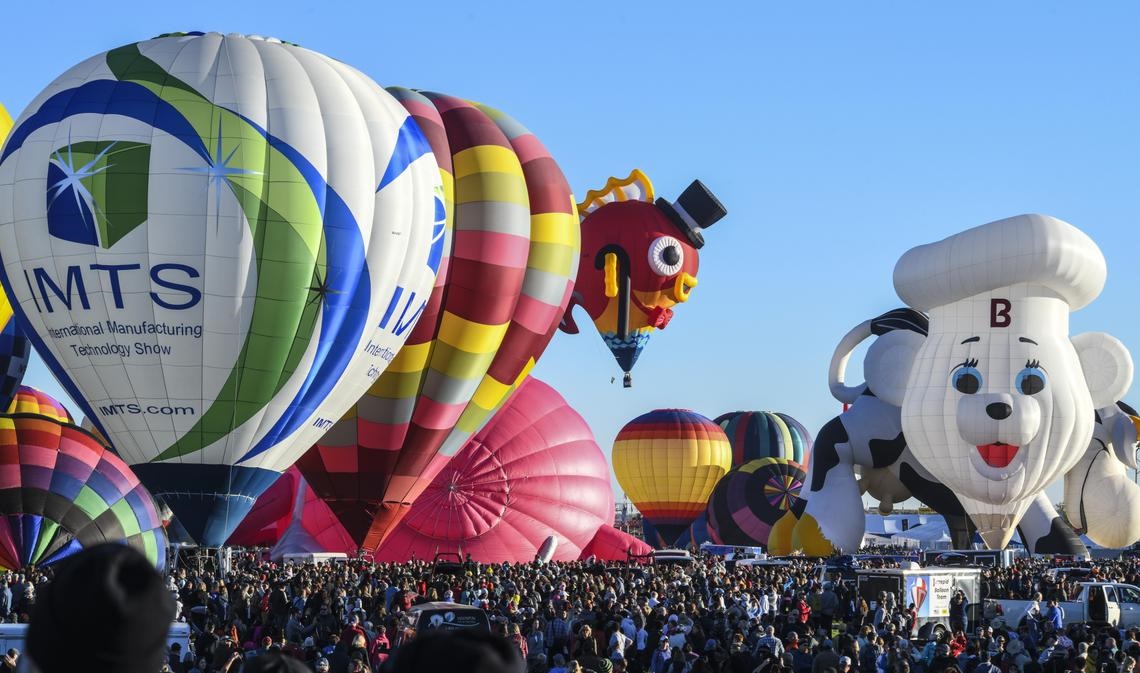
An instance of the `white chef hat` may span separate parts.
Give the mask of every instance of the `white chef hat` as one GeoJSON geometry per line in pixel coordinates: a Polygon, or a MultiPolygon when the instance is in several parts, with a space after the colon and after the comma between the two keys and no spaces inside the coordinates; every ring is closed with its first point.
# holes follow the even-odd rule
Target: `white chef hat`
{"type": "Polygon", "coordinates": [[[956,234],[937,242],[912,248],[901,257],[894,270],[894,285],[899,297],[912,308],[925,311],[999,288],[1022,284],[1043,288],[1069,304],[1071,310],[1080,309],[1097,297],[1103,288],[1107,273],[1105,260],[1099,248],[1086,234],[1064,221],[1046,215],[1026,214],[991,222],[956,234]]]}

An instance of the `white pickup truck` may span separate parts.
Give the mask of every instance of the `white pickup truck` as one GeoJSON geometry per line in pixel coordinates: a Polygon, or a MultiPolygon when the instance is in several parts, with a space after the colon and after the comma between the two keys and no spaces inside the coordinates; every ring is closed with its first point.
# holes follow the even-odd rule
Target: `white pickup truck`
{"type": "MultiPolygon", "coordinates": [[[[1065,624],[1084,622],[1107,624],[1121,628],[1140,627],[1140,588],[1125,584],[1101,582],[1081,582],[1079,593],[1074,600],[1058,603],[1063,612],[1065,624]]],[[[1009,599],[986,599],[984,603],[984,616],[993,623],[1015,628],[1021,623],[1032,601],[1009,599]]],[[[1041,601],[1040,606],[1043,613],[1046,609],[1047,601],[1041,601]]]]}

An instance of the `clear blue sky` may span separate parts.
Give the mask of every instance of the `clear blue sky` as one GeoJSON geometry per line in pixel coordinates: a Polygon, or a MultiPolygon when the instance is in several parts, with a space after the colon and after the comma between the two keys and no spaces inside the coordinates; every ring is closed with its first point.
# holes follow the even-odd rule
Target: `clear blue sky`
{"type": "MultiPolygon", "coordinates": [[[[1093,236],[1109,260],[1108,286],[1098,301],[1074,317],[1074,331],[1109,330],[1140,355],[1140,322],[1135,318],[1140,212],[1140,48],[1136,43],[1140,6],[1131,3],[989,2],[481,2],[140,2],[120,0],[110,3],[6,2],[0,98],[15,115],[50,80],[80,60],[115,46],[182,29],[275,35],[350,63],[382,83],[447,92],[503,108],[536,132],[555,155],[577,195],[637,166],[649,173],[661,195],[674,196],[695,177],[704,180],[728,207],[729,216],[706,233],[698,287],[666,331],[656,334],[635,369],[635,388],[623,391],[618,368],[592,328],[578,336],[557,335],[535,373],[558,388],[587,419],[605,451],[624,422],[657,406],[689,407],[711,416],[738,408],[786,411],[814,431],[839,410],[826,388],[826,371],[832,348],[852,325],[899,304],[891,283],[892,266],[905,249],[984,222],[1023,212],[1044,212],[1069,221],[1093,236]]],[[[38,363],[26,381],[63,394],[38,363]]]]}

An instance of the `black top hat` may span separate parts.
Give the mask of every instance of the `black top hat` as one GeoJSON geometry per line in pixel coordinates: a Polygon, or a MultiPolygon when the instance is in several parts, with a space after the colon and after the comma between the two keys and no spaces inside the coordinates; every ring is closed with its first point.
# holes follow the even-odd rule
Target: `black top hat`
{"type": "Polygon", "coordinates": [[[722,204],[700,180],[694,180],[684,191],[676,201],[671,203],[662,198],[656,199],[655,205],[668,215],[672,222],[682,231],[693,246],[699,249],[705,244],[701,230],[711,226],[728,213],[722,204]]]}

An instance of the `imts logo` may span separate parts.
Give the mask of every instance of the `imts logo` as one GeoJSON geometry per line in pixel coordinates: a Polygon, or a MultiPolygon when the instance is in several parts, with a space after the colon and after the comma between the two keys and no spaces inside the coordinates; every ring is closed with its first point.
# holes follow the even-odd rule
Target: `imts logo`
{"type": "MultiPolygon", "coordinates": [[[[68,144],[54,152],[48,165],[47,210],[48,230],[52,237],[76,243],[109,249],[145,222],[148,216],[148,179],[151,148],[147,144],[125,141],[88,141],[68,144]]],[[[124,292],[136,294],[155,285],[165,292],[149,292],[150,300],[164,309],[185,310],[201,301],[201,289],[183,282],[201,276],[197,269],[183,264],[167,263],[154,265],[143,275],[141,264],[68,265],[60,277],[58,268],[34,267],[24,271],[24,277],[39,312],[53,313],[61,306],[68,310],[90,310],[89,285],[109,288],[114,309],[124,309],[124,292]],[[139,280],[150,276],[145,288],[138,288],[139,280]]]]}
{"type": "MultiPolygon", "coordinates": [[[[90,310],[91,304],[88,294],[86,278],[92,275],[84,273],[84,267],[77,265],[66,266],[63,281],[57,282],[45,267],[32,267],[30,276],[27,269],[23,275],[39,313],[52,313],[61,305],[68,310],[90,310]]],[[[149,269],[149,281],[174,295],[149,292],[150,299],[160,307],[173,310],[183,310],[191,308],[201,301],[201,289],[178,281],[200,277],[199,271],[184,264],[165,263],[155,265],[149,269]]],[[[124,309],[123,295],[124,283],[138,278],[142,268],[140,264],[90,264],[85,268],[92,272],[100,286],[105,286],[98,274],[105,273],[106,283],[110,288],[114,309],[124,309]]],[[[133,294],[139,291],[127,289],[133,294]]]]}
{"type": "Polygon", "coordinates": [[[47,216],[50,235],[60,239],[107,249],[145,222],[148,216],[148,180],[150,156],[150,145],[124,141],[99,141],[70,144],[54,152],[48,165],[47,216]]]}

